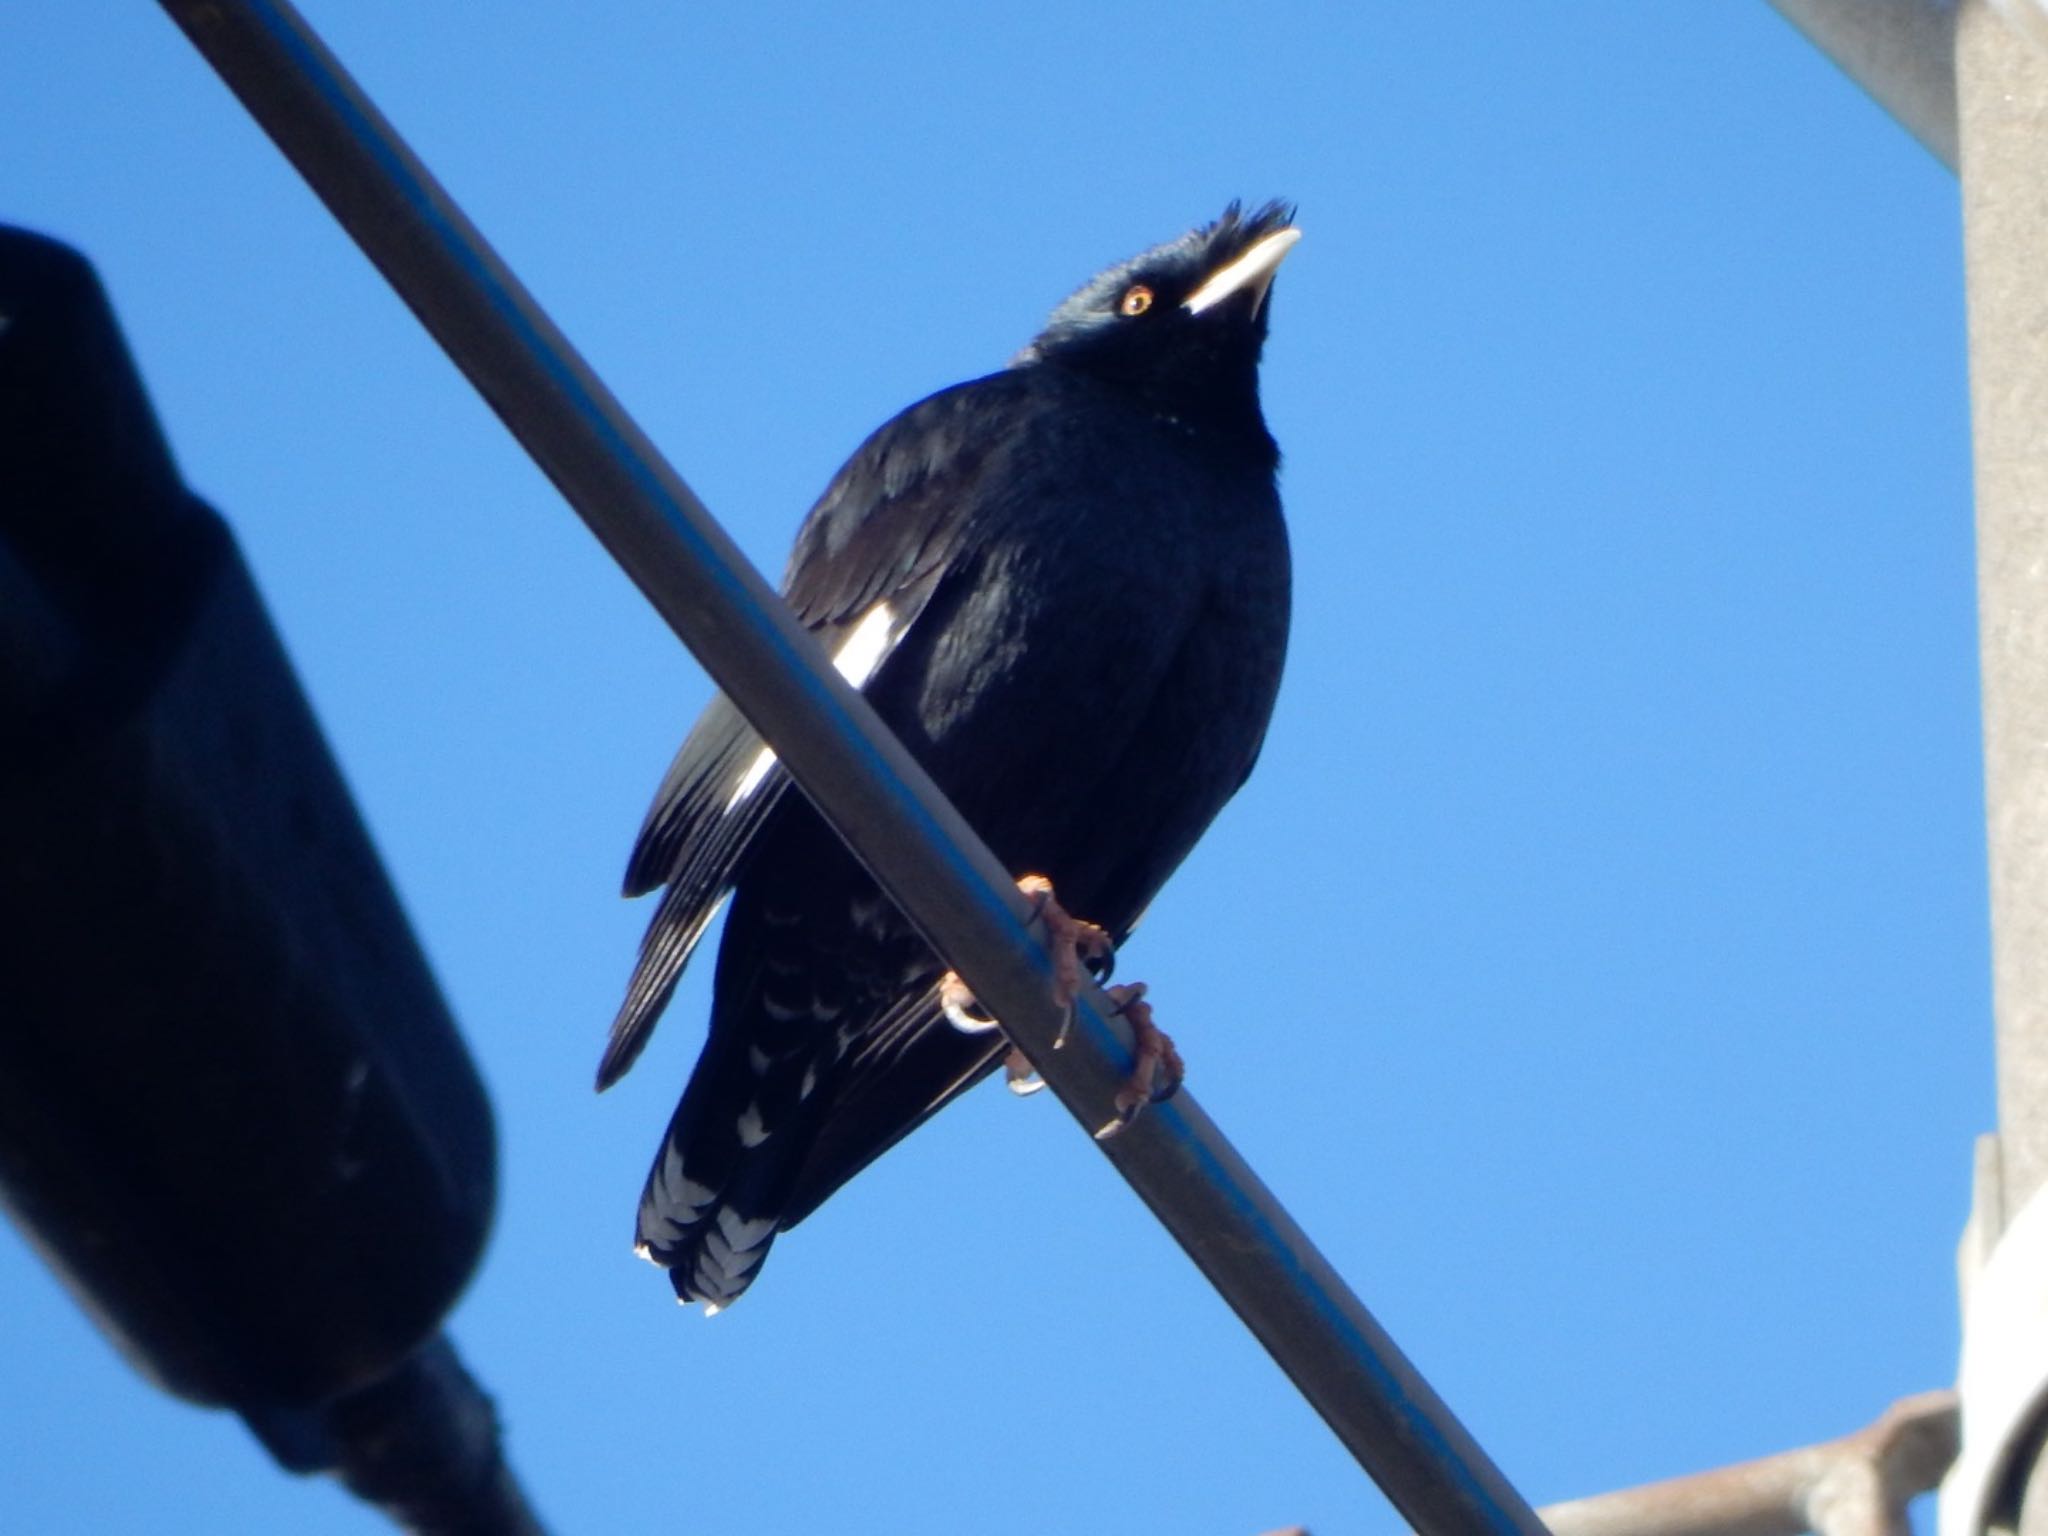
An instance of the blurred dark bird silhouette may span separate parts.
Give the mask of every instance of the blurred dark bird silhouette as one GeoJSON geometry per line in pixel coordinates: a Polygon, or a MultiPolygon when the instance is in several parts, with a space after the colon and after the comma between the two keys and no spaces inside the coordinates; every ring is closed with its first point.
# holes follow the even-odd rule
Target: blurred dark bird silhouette
{"type": "MultiPolygon", "coordinates": [[[[1298,237],[1285,205],[1241,209],[1102,273],[1071,296],[1006,370],[936,393],[875,431],[834,478],[799,531],[784,587],[791,606],[1012,872],[1049,876],[1064,906],[1121,942],[1257,758],[1280,677],[1289,618],[1289,559],[1276,482],[1279,454],[1259,409],[1258,372],[1275,269],[1298,237]]],[[[708,1038],[647,1180],[638,1217],[638,1251],[668,1269],[678,1297],[719,1309],[749,1286],[774,1239],[932,1113],[993,1070],[1008,1049],[999,1032],[958,1028],[939,999],[946,967],[843,846],[732,703],[717,697],[691,732],[661,785],[628,864],[627,895],[665,887],[597,1074],[604,1088],[637,1057],[699,938],[729,893],[708,1038]]]]}

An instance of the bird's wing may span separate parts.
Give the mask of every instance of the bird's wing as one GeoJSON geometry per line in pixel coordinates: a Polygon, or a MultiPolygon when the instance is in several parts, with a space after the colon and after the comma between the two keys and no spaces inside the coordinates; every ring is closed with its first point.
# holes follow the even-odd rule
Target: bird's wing
{"type": "MultiPolygon", "coordinates": [[[[785,582],[785,597],[856,688],[864,685],[912,628],[970,531],[958,508],[970,502],[987,463],[977,441],[977,425],[991,419],[992,394],[1007,392],[1004,374],[945,390],[906,410],[872,435],[837,474],[799,531],[785,582]]],[[[618,1080],[638,1056],[693,950],[729,891],[751,843],[789,785],[787,770],[739,711],[722,695],[714,699],[679,751],[657,792],[629,859],[623,888],[629,897],[666,885],[600,1063],[599,1087],[618,1080]]]]}
{"type": "Polygon", "coordinates": [[[624,890],[634,896],[665,883],[667,887],[645,934],[628,989],[612,1025],[597,1076],[598,1087],[607,1087],[624,1075],[640,1053],[698,941],[723,902],[743,852],[787,786],[787,773],[732,703],[721,694],[713,699],[675,758],[649,812],[628,865],[624,890]]]}

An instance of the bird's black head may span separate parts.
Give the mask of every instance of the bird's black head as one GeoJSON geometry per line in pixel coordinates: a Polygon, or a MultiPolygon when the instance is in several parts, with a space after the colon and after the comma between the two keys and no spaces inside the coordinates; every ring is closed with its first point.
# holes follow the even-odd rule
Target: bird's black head
{"type": "Polygon", "coordinates": [[[1136,393],[1162,415],[1197,427],[1249,427],[1265,434],[1257,403],[1257,366],[1267,330],[1269,288],[1278,265],[1298,237],[1291,206],[1271,201],[1247,214],[1234,201],[1217,221],[1108,269],[1083,286],[1056,309],[1043,332],[1014,359],[1014,365],[1053,365],[1082,372],[1136,393]]]}

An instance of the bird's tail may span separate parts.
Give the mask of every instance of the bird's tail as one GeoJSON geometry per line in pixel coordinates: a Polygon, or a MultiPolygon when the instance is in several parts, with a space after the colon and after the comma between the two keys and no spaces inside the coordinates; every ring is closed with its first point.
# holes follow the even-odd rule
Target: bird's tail
{"type": "Polygon", "coordinates": [[[809,1105],[793,1105],[794,1092],[776,1093],[778,1072],[762,1072],[735,1037],[712,1040],[675,1112],[644,1188],[637,1216],[636,1251],[667,1270],[682,1302],[703,1302],[713,1312],[731,1303],[751,1284],[783,1224],[782,1217],[817,1124],[809,1105]]]}
{"type": "Polygon", "coordinates": [[[712,1314],[734,1301],[752,1283],[779,1227],[774,1214],[752,1214],[694,1175],[688,1150],[668,1139],[643,1192],[638,1215],[636,1252],[669,1270],[672,1285],[682,1303],[703,1302],[712,1314]]]}

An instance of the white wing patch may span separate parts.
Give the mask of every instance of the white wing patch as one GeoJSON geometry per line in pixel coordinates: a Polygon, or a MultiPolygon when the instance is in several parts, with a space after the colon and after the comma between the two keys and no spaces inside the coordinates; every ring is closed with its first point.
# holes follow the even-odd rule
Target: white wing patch
{"type": "Polygon", "coordinates": [[[887,601],[876,603],[860,620],[834,657],[835,668],[855,688],[863,688],[899,636],[894,627],[894,613],[887,601]]]}
{"type": "Polygon", "coordinates": [[[729,811],[749,797],[759,786],[776,760],[776,755],[773,749],[764,745],[736,786],[725,809],[729,811]]]}
{"type": "MultiPolygon", "coordinates": [[[[856,689],[862,689],[902,635],[895,625],[895,614],[889,603],[882,600],[869,609],[848,634],[833,657],[834,668],[856,689]]],[[[763,745],[735,787],[725,809],[731,811],[758,789],[777,759],[773,748],[763,745]]]]}

